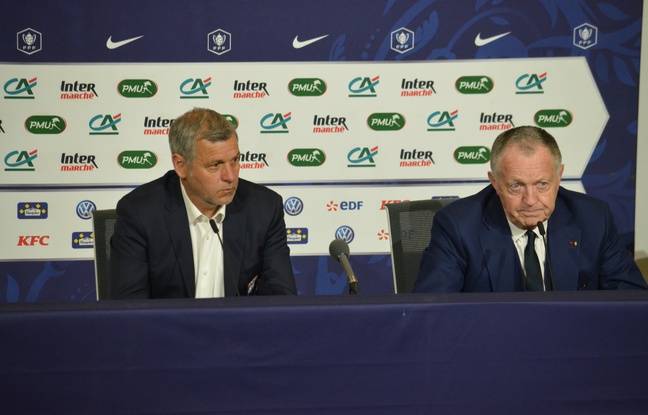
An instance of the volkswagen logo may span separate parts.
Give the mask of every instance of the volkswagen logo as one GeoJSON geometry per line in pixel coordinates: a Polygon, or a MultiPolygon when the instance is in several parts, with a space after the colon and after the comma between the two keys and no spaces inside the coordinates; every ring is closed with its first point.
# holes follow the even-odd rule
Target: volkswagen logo
{"type": "Polygon", "coordinates": [[[284,204],[284,209],[287,214],[293,216],[299,215],[303,210],[303,204],[302,200],[297,197],[289,197],[284,204]]]}
{"type": "Polygon", "coordinates": [[[88,200],[83,200],[77,204],[76,208],[76,212],[79,217],[87,220],[92,218],[92,212],[96,209],[96,205],[92,201],[88,200]]]}
{"type": "Polygon", "coordinates": [[[353,241],[354,237],[354,232],[352,228],[346,225],[342,225],[336,230],[335,234],[335,238],[338,239],[345,241],[346,243],[350,243],[353,241]]]}

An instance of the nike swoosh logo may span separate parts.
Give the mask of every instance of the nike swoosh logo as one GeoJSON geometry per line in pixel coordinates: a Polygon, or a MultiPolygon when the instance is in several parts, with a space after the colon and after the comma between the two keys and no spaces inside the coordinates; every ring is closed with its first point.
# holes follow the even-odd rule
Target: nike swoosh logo
{"type": "Polygon", "coordinates": [[[143,35],[139,36],[119,41],[113,41],[111,36],[110,35],[106,42],[106,47],[111,50],[116,49],[123,46],[135,41],[143,37],[143,35]]]}
{"type": "Polygon", "coordinates": [[[325,38],[329,36],[328,34],[325,35],[321,36],[301,41],[299,40],[297,35],[293,40],[292,45],[293,48],[298,49],[305,47],[325,38]]]}
{"type": "Polygon", "coordinates": [[[478,47],[484,46],[506,36],[512,32],[505,32],[507,33],[502,33],[497,35],[485,38],[481,38],[481,33],[478,33],[474,40],[474,44],[478,47]]]}

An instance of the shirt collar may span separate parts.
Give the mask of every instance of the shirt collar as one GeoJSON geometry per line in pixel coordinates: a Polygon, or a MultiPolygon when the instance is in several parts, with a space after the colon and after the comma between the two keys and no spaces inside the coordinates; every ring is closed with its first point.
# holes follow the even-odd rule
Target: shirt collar
{"type": "Polygon", "coordinates": [[[188,218],[190,224],[195,224],[199,222],[206,221],[210,219],[214,219],[217,223],[221,223],[225,220],[226,212],[226,205],[222,205],[211,218],[207,218],[194,204],[188,196],[184,187],[182,181],[180,181],[182,195],[186,209],[188,218]]]}
{"type": "MultiPolygon", "coordinates": [[[[510,221],[507,216],[507,221],[509,225],[513,239],[514,241],[518,241],[518,240],[526,235],[527,230],[518,227],[510,221]]],[[[537,227],[533,229],[533,231],[536,235],[536,236],[541,237],[541,236],[537,227]]],[[[547,231],[548,222],[546,219],[543,223],[545,230],[546,233],[547,231]]]]}

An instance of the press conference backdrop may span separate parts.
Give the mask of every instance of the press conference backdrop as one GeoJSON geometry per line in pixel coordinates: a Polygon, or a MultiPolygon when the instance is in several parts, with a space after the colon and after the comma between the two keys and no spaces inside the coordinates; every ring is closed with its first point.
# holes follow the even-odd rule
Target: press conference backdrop
{"type": "Polygon", "coordinates": [[[6,5],[8,17],[0,30],[0,93],[0,138],[3,166],[0,178],[3,231],[0,240],[0,302],[83,301],[94,300],[92,210],[114,208],[118,199],[137,185],[152,180],[171,168],[167,136],[172,119],[192,107],[210,107],[226,115],[237,126],[241,151],[241,177],[269,186],[283,196],[293,264],[300,294],[336,294],[344,292],[346,283],[338,264],[328,259],[328,242],[337,237],[348,241],[364,293],[391,292],[388,225],[384,205],[393,201],[468,196],[485,186],[492,141],[501,130],[528,123],[546,128],[558,139],[565,163],[564,186],[607,200],[629,249],[634,236],[635,172],[641,16],[642,2],[512,1],[330,1],[326,3],[294,1],[194,1],[118,2],[93,6],[77,0],[54,5],[41,0],[29,3],[29,14],[16,3],[6,5]]]}

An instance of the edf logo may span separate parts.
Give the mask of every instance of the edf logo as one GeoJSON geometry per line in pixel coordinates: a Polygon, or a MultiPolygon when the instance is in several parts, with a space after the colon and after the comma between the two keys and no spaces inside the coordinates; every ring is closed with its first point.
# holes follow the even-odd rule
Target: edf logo
{"type": "Polygon", "coordinates": [[[48,246],[50,237],[49,235],[19,235],[17,246],[48,246]]]}
{"type": "Polygon", "coordinates": [[[330,212],[336,212],[340,210],[343,211],[355,211],[360,210],[363,206],[365,202],[361,200],[357,201],[345,201],[337,202],[330,200],[326,205],[326,209],[330,212]]]}

